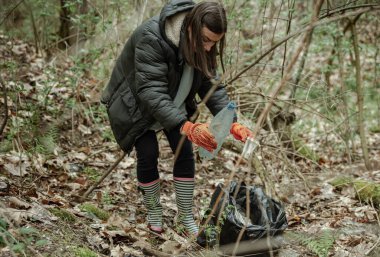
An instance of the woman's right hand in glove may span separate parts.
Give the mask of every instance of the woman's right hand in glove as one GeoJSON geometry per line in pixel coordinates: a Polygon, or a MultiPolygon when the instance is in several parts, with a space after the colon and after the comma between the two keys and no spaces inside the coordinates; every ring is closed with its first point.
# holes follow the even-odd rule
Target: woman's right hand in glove
{"type": "Polygon", "coordinates": [[[206,123],[193,123],[189,121],[186,121],[182,127],[181,129],[181,133],[187,136],[189,140],[201,147],[205,148],[207,151],[211,152],[217,148],[217,142],[216,142],[214,137],[211,133],[208,128],[208,124],[206,123]]]}

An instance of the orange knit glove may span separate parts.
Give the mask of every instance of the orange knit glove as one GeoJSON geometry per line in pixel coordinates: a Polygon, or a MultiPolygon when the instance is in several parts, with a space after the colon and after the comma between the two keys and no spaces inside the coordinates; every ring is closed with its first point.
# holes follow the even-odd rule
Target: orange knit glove
{"type": "Polygon", "coordinates": [[[208,128],[208,124],[202,123],[193,123],[189,121],[186,121],[184,125],[183,125],[181,129],[181,133],[187,135],[188,139],[194,143],[204,148],[208,151],[211,152],[217,148],[217,144],[215,140],[213,135],[211,133],[208,128]]]}
{"type": "Polygon", "coordinates": [[[253,135],[253,133],[246,127],[245,126],[235,122],[231,125],[230,132],[234,137],[234,138],[243,142],[245,142],[247,138],[248,137],[252,137],[253,135]]]}

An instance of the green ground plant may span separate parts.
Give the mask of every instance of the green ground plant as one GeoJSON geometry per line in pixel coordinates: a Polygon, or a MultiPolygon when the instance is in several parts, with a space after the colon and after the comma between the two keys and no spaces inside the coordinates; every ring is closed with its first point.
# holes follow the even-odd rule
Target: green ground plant
{"type": "Polygon", "coordinates": [[[377,209],[380,209],[380,186],[377,182],[366,181],[362,179],[356,179],[351,177],[347,177],[343,176],[344,177],[338,177],[329,182],[332,185],[338,190],[342,190],[345,187],[350,186],[354,187],[357,199],[371,205],[373,204],[377,209]]]}
{"type": "Polygon", "coordinates": [[[51,213],[60,218],[62,221],[70,223],[75,223],[76,221],[76,216],[71,213],[61,208],[51,208],[49,209],[48,209],[51,213]]]}
{"type": "Polygon", "coordinates": [[[87,212],[88,214],[93,215],[102,220],[106,220],[110,217],[110,213],[109,213],[106,211],[99,208],[92,204],[88,203],[83,203],[85,204],[80,205],[80,209],[83,211],[87,212]]]}
{"type": "Polygon", "coordinates": [[[101,177],[101,175],[98,170],[94,169],[96,168],[89,167],[85,167],[83,171],[84,175],[85,173],[87,177],[88,177],[90,181],[95,182],[101,177]]]}
{"type": "Polygon", "coordinates": [[[84,247],[79,247],[79,246],[74,248],[73,253],[74,253],[76,257],[96,257],[99,255],[97,254],[93,251],[89,249],[84,247]]]}
{"type": "Polygon", "coordinates": [[[329,254],[329,252],[334,244],[335,240],[335,237],[332,231],[328,230],[322,230],[320,234],[315,235],[311,235],[303,233],[297,232],[287,232],[285,236],[300,243],[308,248],[311,252],[315,254],[319,257],[327,257],[329,254]]]}
{"type": "Polygon", "coordinates": [[[36,249],[43,247],[49,244],[49,241],[41,236],[39,231],[36,228],[27,226],[23,226],[11,231],[9,229],[9,224],[4,220],[0,218],[0,247],[8,246],[11,251],[17,254],[30,254],[29,247],[36,249]]]}

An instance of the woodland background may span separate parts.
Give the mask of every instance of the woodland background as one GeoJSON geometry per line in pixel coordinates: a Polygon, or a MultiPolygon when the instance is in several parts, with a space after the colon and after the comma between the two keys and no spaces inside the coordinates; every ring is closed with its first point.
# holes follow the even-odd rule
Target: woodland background
{"type": "MultiPolygon", "coordinates": [[[[230,96],[238,104],[239,120],[251,128],[260,146],[249,160],[241,159],[242,144],[229,137],[216,159],[205,161],[197,157],[196,172],[195,212],[198,222],[208,207],[212,193],[218,183],[226,184],[231,180],[262,186],[270,196],[282,202],[286,210],[289,226],[283,235],[283,247],[271,256],[380,256],[380,184],[380,89],[379,66],[380,2],[372,0],[303,1],[297,0],[223,0],[228,16],[225,82],[230,96]]],[[[76,200],[110,168],[122,154],[114,140],[104,107],[99,102],[101,92],[107,82],[115,60],[131,32],[139,23],[158,13],[166,0],[0,0],[0,226],[0,256],[222,256],[218,249],[203,249],[177,234],[175,222],[176,209],[171,172],[173,157],[165,137],[160,134],[160,169],[163,188],[162,199],[166,232],[161,238],[150,234],[145,225],[145,211],[136,181],[134,152],[124,158],[106,179],[82,203],[76,200]]],[[[210,113],[201,104],[199,121],[210,121],[210,113]]]]}

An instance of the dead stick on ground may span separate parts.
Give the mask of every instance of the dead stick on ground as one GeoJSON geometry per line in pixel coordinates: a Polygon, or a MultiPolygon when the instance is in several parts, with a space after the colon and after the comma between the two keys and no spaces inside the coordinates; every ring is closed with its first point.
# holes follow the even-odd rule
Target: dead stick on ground
{"type": "Polygon", "coordinates": [[[82,200],[85,200],[94,189],[110,174],[113,170],[121,161],[125,156],[126,154],[124,151],[123,153],[115,162],[112,166],[108,168],[108,169],[99,180],[89,187],[85,193],[81,196],[82,200]]]}
{"type": "Polygon", "coordinates": [[[0,126],[0,136],[1,136],[5,128],[8,118],[8,111],[7,94],[7,89],[5,84],[0,74],[0,84],[1,84],[4,96],[3,95],[4,101],[4,120],[2,124],[0,126]]]}

